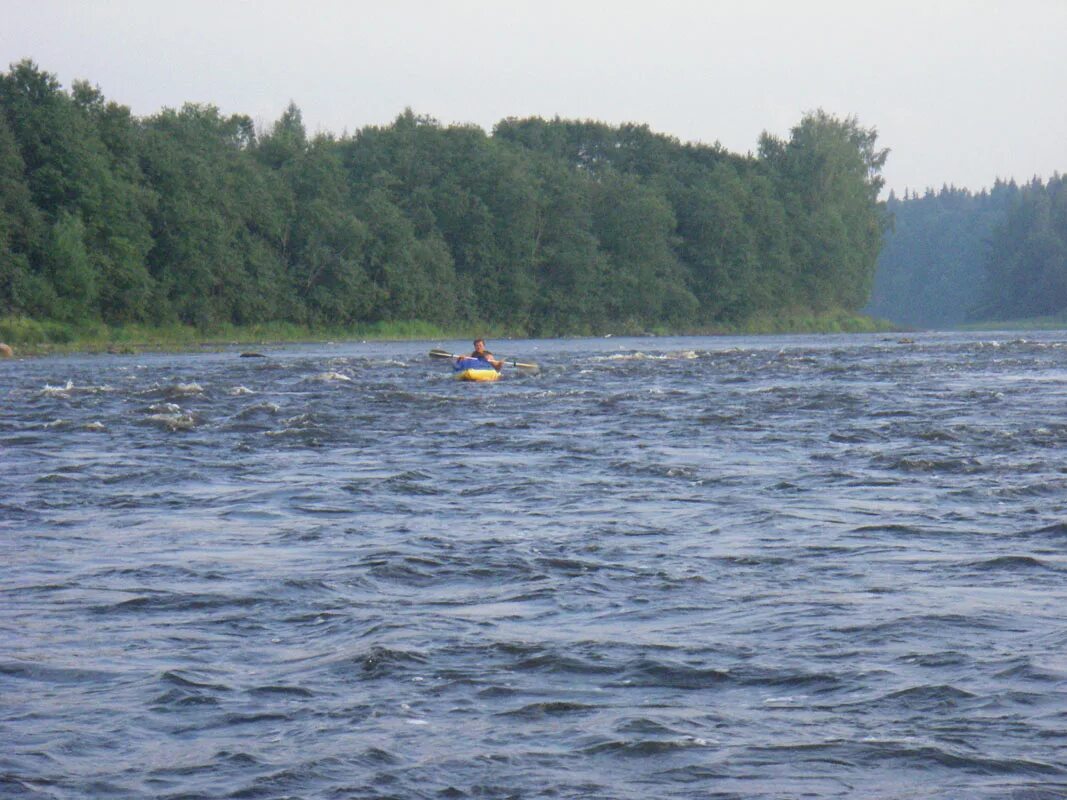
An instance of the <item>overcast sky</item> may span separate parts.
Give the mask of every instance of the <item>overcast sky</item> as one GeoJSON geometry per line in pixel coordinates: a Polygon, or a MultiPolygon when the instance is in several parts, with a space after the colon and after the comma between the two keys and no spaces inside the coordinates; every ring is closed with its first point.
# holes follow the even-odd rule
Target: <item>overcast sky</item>
{"type": "Polygon", "coordinates": [[[639,0],[535,0],[446,0],[252,1],[222,0],[0,0],[0,69],[27,56],[69,88],[72,79],[86,79],[142,117],[190,101],[216,104],[225,113],[246,113],[263,126],[276,120],[291,99],[301,108],[308,131],[353,132],[368,124],[389,124],[406,106],[445,123],[474,123],[489,131],[500,118],[532,115],[642,123],[686,141],[718,142],[734,152],[752,151],[762,130],[786,137],[805,111],[821,108],[879,130],[879,144],[892,150],[883,175],[896,192],[948,183],[980,190],[998,177],[1024,179],[1067,171],[1067,0],[785,0],[639,0]]]}

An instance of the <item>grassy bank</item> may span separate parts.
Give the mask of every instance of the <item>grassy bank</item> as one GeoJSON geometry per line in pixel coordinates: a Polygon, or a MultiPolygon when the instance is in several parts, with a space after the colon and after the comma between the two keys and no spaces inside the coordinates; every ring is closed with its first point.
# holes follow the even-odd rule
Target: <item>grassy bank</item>
{"type": "Polygon", "coordinates": [[[441,340],[470,338],[474,336],[503,337],[507,332],[489,327],[475,329],[443,327],[419,321],[385,322],[349,327],[315,327],[279,322],[240,326],[226,325],[205,329],[184,325],[153,326],[139,325],[110,326],[99,322],[76,324],[37,320],[21,317],[0,317],[0,340],[14,347],[19,355],[37,355],[72,352],[114,352],[177,351],[219,348],[237,345],[256,345],[335,341],[441,340]]]}
{"type": "MultiPolygon", "coordinates": [[[[278,322],[242,326],[226,325],[204,330],[184,325],[155,326],[137,325],[111,326],[98,322],[76,324],[19,317],[0,317],[0,341],[11,345],[19,355],[39,355],[72,352],[110,352],[175,351],[306,342],[343,341],[462,340],[480,336],[493,339],[526,337],[527,333],[498,326],[460,326],[448,328],[420,321],[385,322],[349,327],[314,327],[278,322]]],[[[605,331],[620,335],[648,333],[654,334],[733,335],[803,333],[853,333],[888,331],[896,329],[888,322],[845,312],[823,314],[797,313],[755,316],[741,323],[684,330],[657,328],[650,331],[625,330],[605,331]]]]}
{"type": "Polygon", "coordinates": [[[956,330],[973,331],[994,331],[999,330],[1022,331],[1051,330],[1060,330],[1067,329],[1067,311],[1060,314],[1022,319],[989,321],[958,326],[956,330]]]}
{"type": "Polygon", "coordinates": [[[750,317],[738,325],[717,331],[724,334],[745,335],[759,334],[822,333],[869,333],[899,331],[900,327],[888,321],[843,311],[836,311],[819,314],[800,310],[772,315],[767,314],[750,317]]]}

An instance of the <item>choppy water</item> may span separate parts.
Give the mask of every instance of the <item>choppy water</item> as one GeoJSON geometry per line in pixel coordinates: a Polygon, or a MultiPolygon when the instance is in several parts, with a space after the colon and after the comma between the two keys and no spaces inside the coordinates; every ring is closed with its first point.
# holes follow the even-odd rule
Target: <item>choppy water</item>
{"type": "Polygon", "coordinates": [[[455,342],[323,346],[269,350],[264,360],[217,354],[68,357],[0,363],[0,796],[7,798],[1029,798],[1067,798],[1067,334],[918,335],[911,344],[890,336],[594,340],[494,343],[496,352],[543,362],[543,374],[480,385],[455,383],[426,350],[455,342]]]}

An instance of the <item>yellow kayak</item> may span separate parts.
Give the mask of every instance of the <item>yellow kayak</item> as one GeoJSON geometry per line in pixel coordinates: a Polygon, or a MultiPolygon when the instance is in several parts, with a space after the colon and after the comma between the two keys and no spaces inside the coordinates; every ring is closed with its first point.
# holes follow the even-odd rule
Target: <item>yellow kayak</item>
{"type": "Polygon", "coordinates": [[[485,368],[467,367],[469,368],[457,370],[455,376],[457,380],[470,381],[494,381],[498,380],[500,376],[500,372],[491,367],[485,368]]]}
{"type": "MultiPolygon", "coordinates": [[[[486,360],[472,356],[458,355],[439,349],[433,349],[428,353],[432,358],[447,359],[453,362],[454,377],[459,380],[467,381],[488,382],[499,380],[501,374],[500,370],[496,369],[486,360]]],[[[536,374],[540,372],[540,367],[536,363],[505,359],[504,362],[517,368],[524,374],[536,374]]]]}

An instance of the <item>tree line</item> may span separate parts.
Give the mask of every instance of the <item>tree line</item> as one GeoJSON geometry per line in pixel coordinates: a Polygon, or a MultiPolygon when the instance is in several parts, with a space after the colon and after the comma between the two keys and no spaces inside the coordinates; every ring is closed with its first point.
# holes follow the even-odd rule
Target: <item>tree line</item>
{"type": "Polygon", "coordinates": [[[263,131],[247,115],[225,115],[212,105],[189,104],[140,119],[84,80],[64,91],[55,77],[27,59],[0,76],[0,314],[75,322],[214,325],[282,321],[318,326],[417,320],[448,326],[484,324],[531,336],[611,330],[694,329],[790,311],[857,311],[868,299],[886,220],[879,173],[888,151],[877,148],[875,131],[818,110],[804,116],[785,139],[763,133],[756,154],[732,154],[718,145],[682,143],[645,126],[532,118],[503,120],[490,134],[475,126],[441,124],[407,110],[388,126],[368,126],[351,135],[308,134],[295,104],[263,131]]]}
{"type": "Polygon", "coordinates": [[[902,200],[891,193],[886,205],[893,221],[879,259],[868,313],[917,327],[948,327],[970,322],[985,322],[1053,315],[1067,312],[1067,190],[1064,178],[1057,174],[1046,182],[1037,178],[1024,185],[998,179],[991,190],[977,192],[946,186],[936,193],[931,188],[921,195],[906,193],[902,200]]]}

